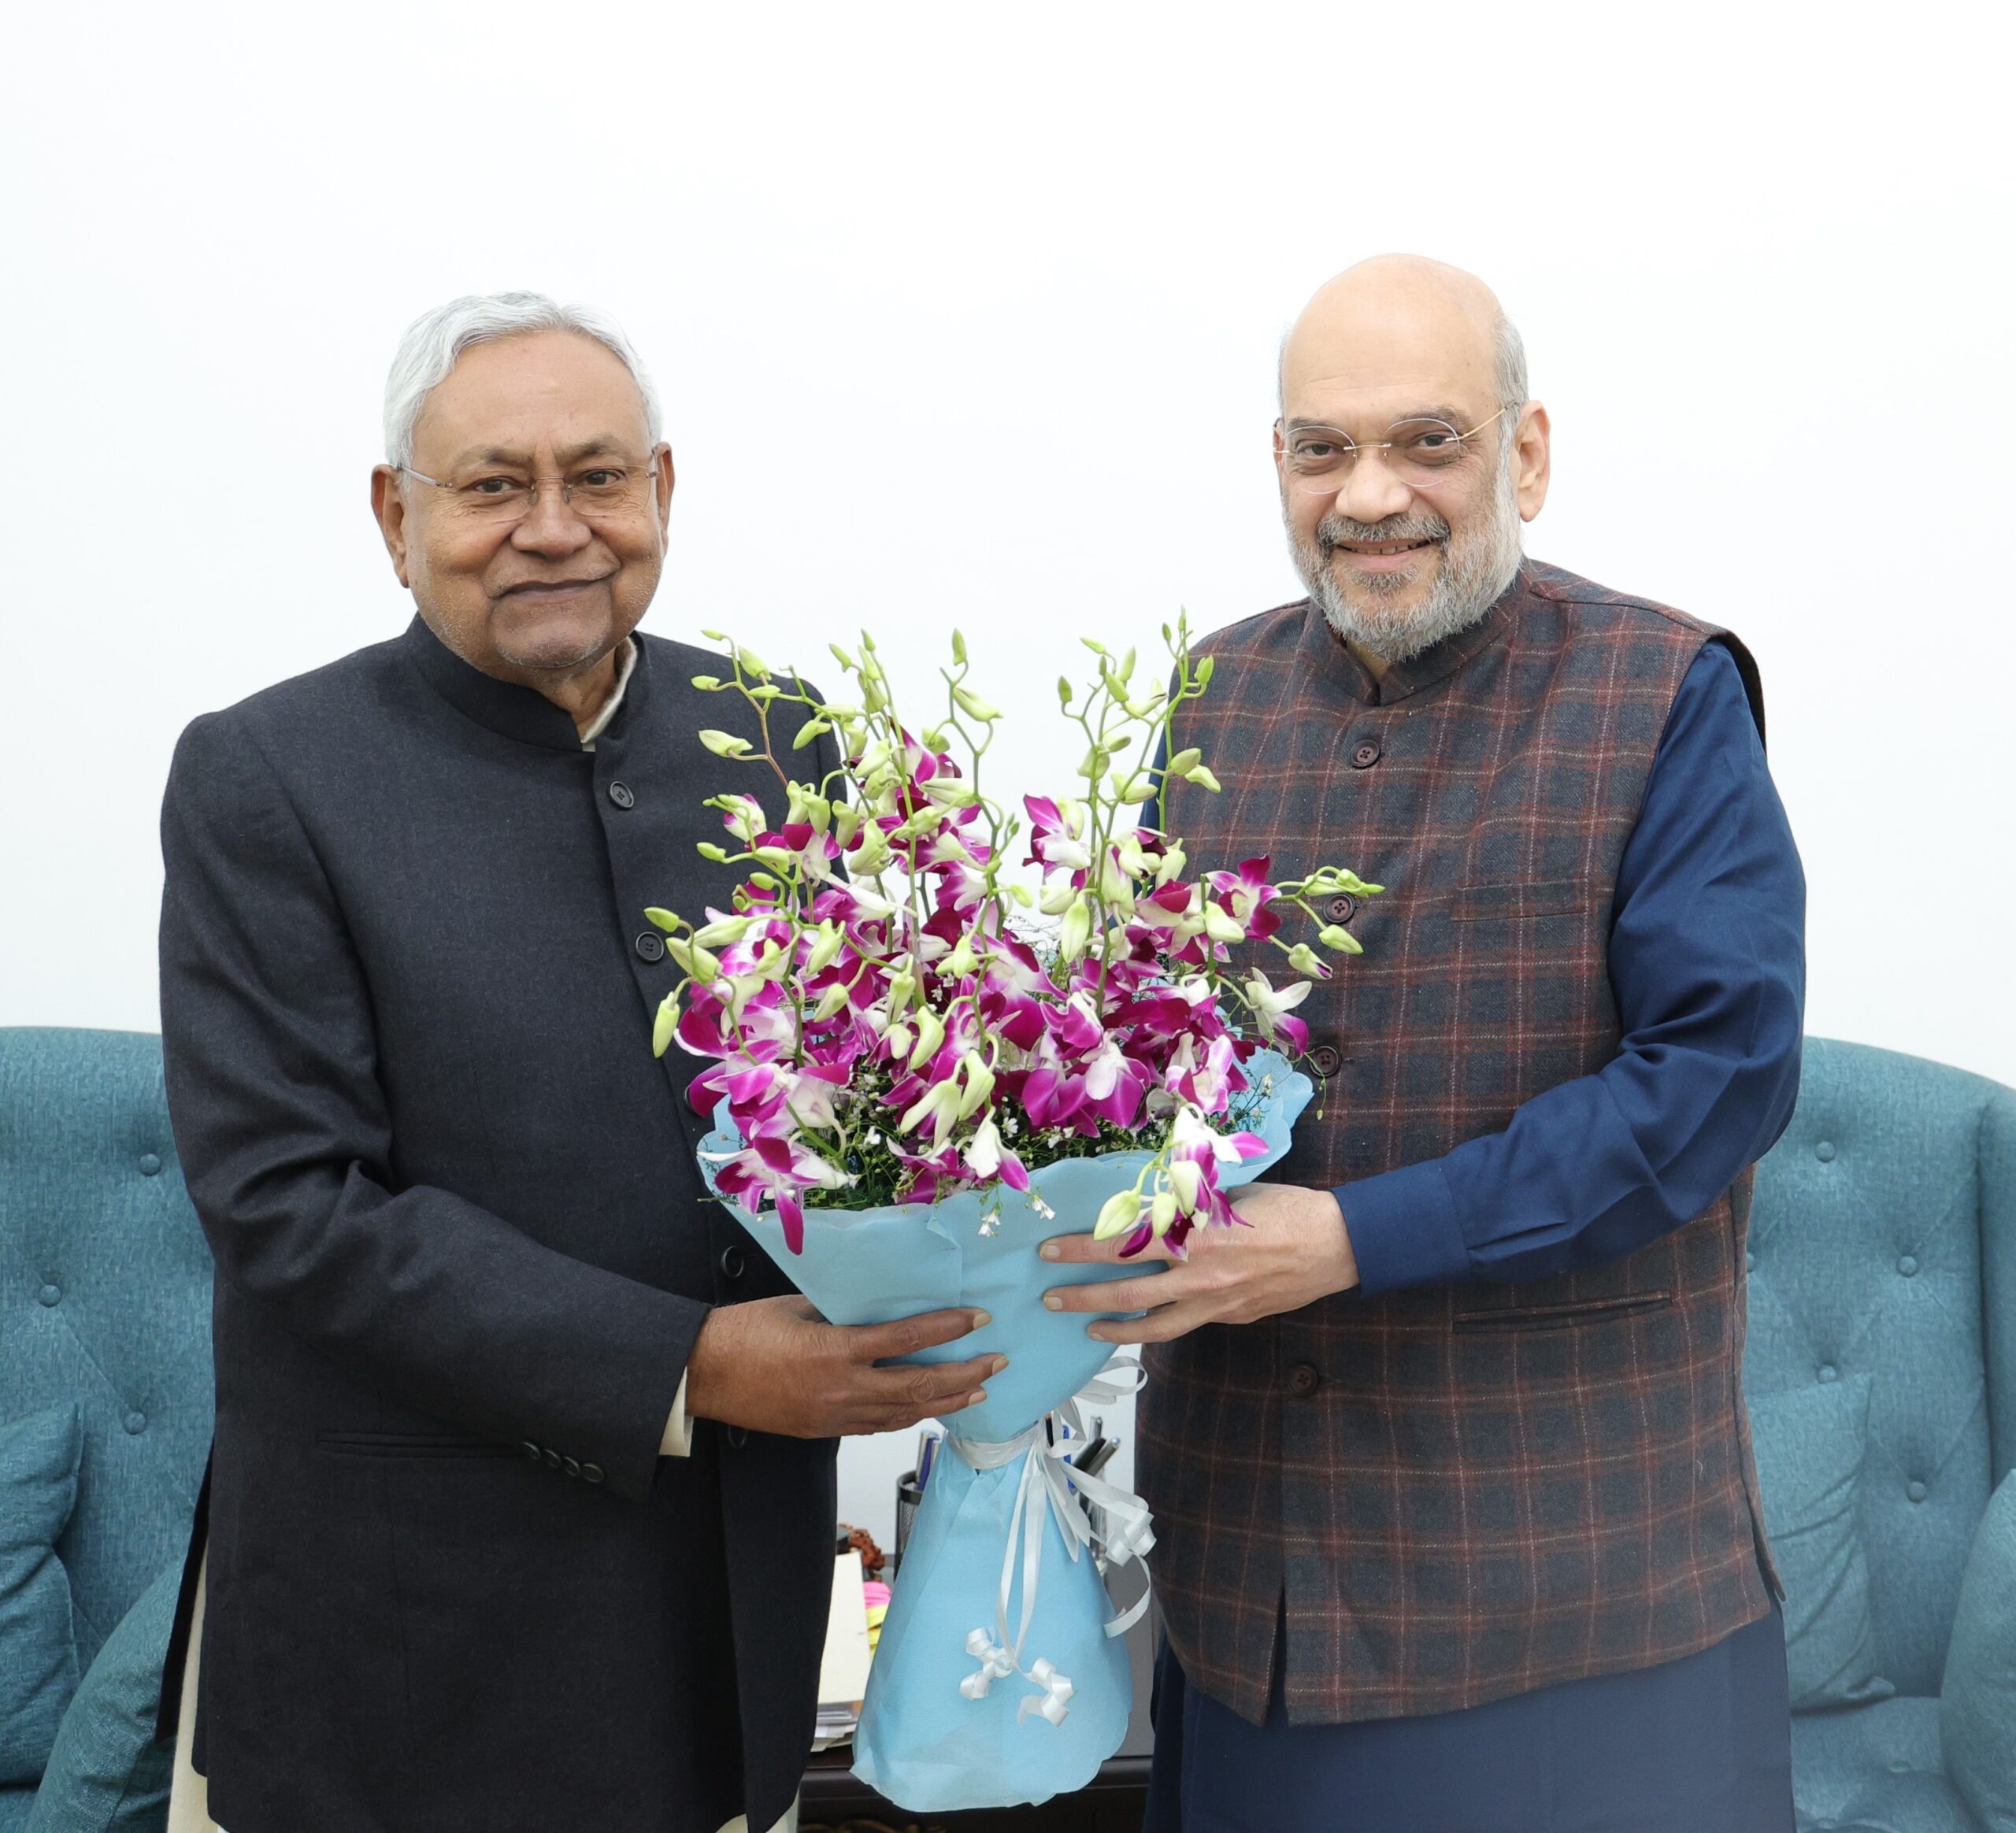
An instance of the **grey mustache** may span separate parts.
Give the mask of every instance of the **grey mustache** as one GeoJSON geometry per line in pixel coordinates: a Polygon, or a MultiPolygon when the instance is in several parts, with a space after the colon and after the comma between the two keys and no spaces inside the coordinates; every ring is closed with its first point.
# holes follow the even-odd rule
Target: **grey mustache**
{"type": "Polygon", "coordinates": [[[1432,515],[1389,517],[1376,524],[1368,524],[1333,513],[1323,518],[1315,531],[1318,544],[1327,552],[1343,542],[1374,543],[1406,540],[1443,539],[1450,534],[1449,524],[1440,517],[1432,515]]]}

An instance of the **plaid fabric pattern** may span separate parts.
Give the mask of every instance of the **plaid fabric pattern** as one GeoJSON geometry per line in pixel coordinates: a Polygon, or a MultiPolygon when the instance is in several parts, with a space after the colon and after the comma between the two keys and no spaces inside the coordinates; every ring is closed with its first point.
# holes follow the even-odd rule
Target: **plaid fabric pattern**
{"type": "MultiPolygon", "coordinates": [[[[1577,1677],[1646,1667],[1707,1647],[1768,1609],[1770,1576],[1740,1387],[1748,1175],[1701,1217],[1620,1262],[1546,1282],[1345,1294],[1251,1327],[1210,1327],[1149,1351],[1136,1466],[1159,1535],[1155,1576],[1173,1646],[1190,1681],[1256,1724],[1264,1719],[1279,1620],[1285,1620],[1284,1692],[1292,1720],[1313,1724],[1443,1713],[1577,1677]]],[[[1429,1158],[1504,1126],[1521,1103],[1608,1062],[1621,1040],[1606,965],[1615,878],[1674,695],[1704,642],[1727,642],[1755,694],[1754,665],[1735,640],[1681,614],[1530,562],[1483,623],[1373,683],[1306,600],[1245,621],[1199,645],[1217,659],[1210,695],[1188,713],[1175,744],[1200,744],[1225,791],[1175,790],[1168,823],[1204,859],[1270,854],[1277,877],[1335,861],[1388,887],[1386,895],[1332,909],[1366,946],[1300,1007],[1325,1082],[1277,1179],[1325,1187],[1429,1158]]]]}

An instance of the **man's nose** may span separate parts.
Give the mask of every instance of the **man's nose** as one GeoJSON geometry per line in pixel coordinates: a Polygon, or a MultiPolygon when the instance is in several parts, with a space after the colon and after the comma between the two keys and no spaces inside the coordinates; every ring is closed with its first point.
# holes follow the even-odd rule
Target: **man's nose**
{"type": "Polygon", "coordinates": [[[514,526],[512,544],[522,550],[550,556],[563,556],[580,550],[593,539],[593,531],[569,502],[559,481],[540,483],[529,512],[514,526]]]}
{"type": "Polygon", "coordinates": [[[1408,510],[1414,494],[1386,463],[1384,452],[1362,452],[1351,465],[1334,504],[1336,512],[1364,524],[1373,524],[1408,510]]]}

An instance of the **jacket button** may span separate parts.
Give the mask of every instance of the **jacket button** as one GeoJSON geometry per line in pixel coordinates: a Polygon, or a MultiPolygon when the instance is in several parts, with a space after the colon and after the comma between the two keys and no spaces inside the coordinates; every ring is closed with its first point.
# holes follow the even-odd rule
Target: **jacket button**
{"type": "Polygon", "coordinates": [[[39,1302],[45,1307],[53,1307],[59,1302],[61,1295],[61,1287],[53,1283],[43,1285],[38,1294],[39,1302]]]}
{"type": "Polygon", "coordinates": [[[1898,1271],[1903,1276],[1908,1278],[1915,1276],[1919,1270],[1919,1263],[1915,1256],[1907,1254],[1900,1258],[1898,1263],[1898,1271]]]}
{"type": "Polygon", "coordinates": [[[665,954],[665,944],[662,936],[656,931],[646,931],[639,934],[635,939],[634,946],[636,954],[646,962],[655,963],[662,960],[665,954]]]}
{"type": "Polygon", "coordinates": [[[1377,739],[1367,738],[1358,741],[1351,750],[1348,760],[1351,767],[1358,770],[1370,768],[1380,761],[1383,749],[1377,739]]]}
{"type": "Polygon", "coordinates": [[[566,1475],[572,1478],[578,1478],[581,1474],[581,1466],[579,1461],[571,1457],[564,1457],[561,1461],[566,1475]]]}
{"type": "Polygon", "coordinates": [[[718,1265],[722,1275],[731,1279],[737,1279],[742,1277],[746,1269],[745,1258],[739,1246],[731,1244],[724,1250],[719,1257],[718,1265]]]}
{"type": "Polygon", "coordinates": [[[162,1161],[157,1154],[150,1152],[142,1155],[139,1161],[138,1168],[143,1176],[151,1177],[158,1175],[162,1167],[162,1161]]]}
{"type": "Polygon", "coordinates": [[[591,1463],[584,1463],[581,1467],[580,1473],[584,1480],[591,1484],[598,1484],[605,1481],[605,1473],[600,1466],[591,1463]]]}
{"type": "Polygon", "coordinates": [[[1354,913],[1356,907],[1355,899],[1348,894],[1340,894],[1329,899],[1328,908],[1329,914],[1332,919],[1341,921],[1348,920],[1354,913]]]}
{"type": "Polygon", "coordinates": [[[621,780],[613,780],[608,786],[609,799],[619,809],[628,809],[634,806],[636,798],[632,791],[621,780]]]}
{"type": "Polygon", "coordinates": [[[1299,1363],[1290,1371],[1288,1384],[1291,1393],[1298,1397],[1306,1397],[1314,1393],[1321,1383],[1321,1376],[1314,1365],[1306,1363],[1299,1363]]]}
{"type": "Polygon", "coordinates": [[[542,1455],[540,1446],[532,1442],[522,1442],[521,1449],[530,1460],[536,1463],[541,1461],[542,1455]]]}
{"type": "Polygon", "coordinates": [[[739,1449],[746,1445],[748,1435],[747,1429],[737,1424],[732,1424],[726,1428],[724,1436],[729,1446],[739,1449]]]}
{"type": "Polygon", "coordinates": [[[1310,1054],[1310,1061],[1318,1073],[1326,1079],[1335,1075],[1340,1066],[1342,1060],[1340,1054],[1336,1047],[1327,1043],[1317,1046],[1310,1054]]]}
{"type": "Polygon", "coordinates": [[[542,1451],[543,1460],[547,1466],[556,1470],[562,1468],[561,1455],[555,1450],[547,1447],[542,1451]]]}

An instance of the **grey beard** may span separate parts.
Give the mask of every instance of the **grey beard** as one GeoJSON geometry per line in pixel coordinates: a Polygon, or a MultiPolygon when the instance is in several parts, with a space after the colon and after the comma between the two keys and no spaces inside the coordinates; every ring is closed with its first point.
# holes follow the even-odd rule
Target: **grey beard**
{"type": "Polygon", "coordinates": [[[1501,465],[1488,510],[1466,534],[1453,536],[1448,523],[1433,513],[1392,517],[1371,525],[1333,513],[1318,524],[1313,541],[1304,539],[1290,523],[1288,531],[1294,565],[1309,594],[1337,635],[1392,662],[1404,662],[1479,623],[1510,583],[1521,561],[1522,543],[1515,481],[1510,453],[1501,465]],[[1425,602],[1410,613],[1379,603],[1406,590],[1410,581],[1402,574],[1373,574],[1359,583],[1370,602],[1354,603],[1347,598],[1329,562],[1340,542],[1374,542],[1431,539],[1445,542],[1437,576],[1425,602]]]}

